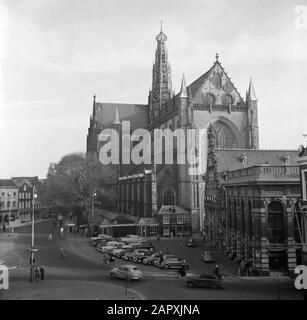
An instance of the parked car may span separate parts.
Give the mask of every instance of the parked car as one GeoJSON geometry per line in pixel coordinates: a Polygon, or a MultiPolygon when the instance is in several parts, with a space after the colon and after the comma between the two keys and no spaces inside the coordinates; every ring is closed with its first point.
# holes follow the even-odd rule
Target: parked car
{"type": "Polygon", "coordinates": [[[203,262],[208,263],[215,263],[214,255],[213,255],[212,251],[204,251],[204,255],[203,253],[202,258],[203,262]]]}
{"type": "Polygon", "coordinates": [[[124,237],[122,237],[121,236],[120,241],[126,244],[136,243],[142,240],[142,237],[135,235],[129,234],[124,237]]]}
{"type": "Polygon", "coordinates": [[[125,254],[125,253],[130,251],[131,253],[133,250],[134,249],[130,246],[128,245],[124,245],[119,248],[114,248],[112,252],[111,253],[113,256],[120,257],[125,254]]]}
{"type": "Polygon", "coordinates": [[[188,276],[186,279],[186,285],[189,287],[195,287],[212,288],[216,289],[220,288],[224,288],[222,279],[210,274],[202,274],[198,276],[188,276]]]}
{"type": "Polygon", "coordinates": [[[98,251],[105,253],[110,253],[114,250],[113,249],[119,248],[118,249],[122,247],[125,244],[115,241],[110,241],[108,242],[107,242],[105,246],[103,246],[99,247],[98,251]]]}
{"type": "MultiPolygon", "coordinates": [[[[163,260],[160,264],[160,268],[170,269],[180,269],[184,263],[184,261],[182,259],[174,257],[170,258],[167,258],[163,260]]],[[[189,266],[185,263],[185,266],[187,270],[189,266]]]]}
{"type": "Polygon", "coordinates": [[[158,260],[156,259],[160,260],[160,254],[158,253],[154,253],[149,256],[146,256],[142,261],[142,263],[148,265],[152,265],[154,264],[154,260],[158,260]]]}
{"type": "Polygon", "coordinates": [[[146,249],[138,249],[133,253],[135,253],[132,259],[132,261],[137,263],[141,263],[144,258],[152,254],[151,253],[151,252],[146,249]]]}
{"type": "Polygon", "coordinates": [[[111,278],[114,278],[125,279],[129,281],[132,280],[139,280],[143,278],[143,273],[139,270],[137,266],[133,265],[122,265],[122,266],[111,269],[110,274],[111,278]]]}
{"type": "Polygon", "coordinates": [[[136,248],[134,249],[144,249],[153,250],[155,249],[154,245],[151,245],[153,244],[147,241],[140,241],[132,245],[136,248]]]}
{"type": "Polygon", "coordinates": [[[197,246],[196,239],[192,238],[189,238],[186,242],[186,246],[189,247],[196,247],[197,246]]]}

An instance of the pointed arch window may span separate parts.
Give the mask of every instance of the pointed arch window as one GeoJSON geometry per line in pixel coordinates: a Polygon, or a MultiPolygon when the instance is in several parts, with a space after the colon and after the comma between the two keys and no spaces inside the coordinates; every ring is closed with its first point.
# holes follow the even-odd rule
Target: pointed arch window
{"type": "Polygon", "coordinates": [[[175,195],[174,191],[170,188],[169,188],[164,192],[163,199],[163,205],[175,205],[175,195]]]}

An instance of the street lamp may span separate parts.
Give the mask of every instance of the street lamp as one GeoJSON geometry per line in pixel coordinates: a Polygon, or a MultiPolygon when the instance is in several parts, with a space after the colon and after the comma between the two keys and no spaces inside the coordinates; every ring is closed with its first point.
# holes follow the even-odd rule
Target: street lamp
{"type": "Polygon", "coordinates": [[[30,282],[34,282],[34,252],[38,251],[38,249],[35,249],[34,246],[34,222],[35,204],[35,199],[37,198],[37,194],[35,192],[35,187],[33,187],[33,191],[32,208],[32,229],[31,246],[30,250],[31,254],[31,256],[30,263],[31,261],[30,276],[30,282]]]}
{"type": "Polygon", "coordinates": [[[7,196],[8,194],[9,204],[9,219],[8,224],[9,228],[9,232],[11,232],[11,223],[10,225],[11,217],[11,193],[9,192],[8,192],[7,196]]]}
{"type": "Polygon", "coordinates": [[[94,206],[95,198],[97,194],[96,195],[96,191],[94,191],[92,195],[92,207],[91,211],[92,215],[92,237],[94,237],[94,206]]]}

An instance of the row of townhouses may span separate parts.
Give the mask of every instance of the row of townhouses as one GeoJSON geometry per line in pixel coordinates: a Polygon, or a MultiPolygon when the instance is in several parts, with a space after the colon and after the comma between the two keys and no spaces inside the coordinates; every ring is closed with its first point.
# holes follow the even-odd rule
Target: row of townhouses
{"type": "MultiPolygon", "coordinates": [[[[31,219],[33,210],[33,196],[35,192],[35,188],[37,189],[42,182],[36,177],[13,177],[10,179],[0,179],[0,224],[8,223],[9,220],[13,221],[19,219],[22,221],[27,221],[31,219]]],[[[39,210],[43,208],[43,204],[38,197],[34,202],[34,211],[37,216],[39,210]]]]}

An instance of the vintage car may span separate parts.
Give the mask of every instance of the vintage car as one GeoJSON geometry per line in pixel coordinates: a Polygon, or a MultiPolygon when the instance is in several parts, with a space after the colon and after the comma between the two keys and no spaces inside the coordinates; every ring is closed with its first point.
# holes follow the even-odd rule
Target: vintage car
{"type": "Polygon", "coordinates": [[[146,256],[142,261],[143,264],[149,265],[153,265],[155,260],[160,260],[160,254],[158,253],[154,253],[149,256],[146,256]]]}
{"type": "Polygon", "coordinates": [[[133,257],[132,261],[137,263],[141,263],[143,259],[152,254],[151,253],[149,250],[145,249],[137,249],[136,251],[135,249],[135,253],[133,257]]]}
{"type": "Polygon", "coordinates": [[[137,235],[128,234],[128,235],[124,236],[126,237],[121,237],[119,240],[124,243],[127,244],[136,243],[140,241],[142,241],[142,237],[141,237],[137,235]]]}
{"type": "Polygon", "coordinates": [[[133,265],[121,265],[121,266],[111,269],[110,274],[111,278],[116,278],[128,280],[128,281],[133,280],[139,280],[143,278],[143,273],[139,270],[137,266],[133,265]]]}
{"type": "Polygon", "coordinates": [[[173,257],[169,257],[164,259],[163,260],[159,266],[160,268],[171,269],[180,269],[184,263],[185,266],[187,270],[189,267],[181,258],[173,257]]]}
{"type": "Polygon", "coordinates": [[[119,258],[123,256],[126,252],[132,252],[133,250],[134,249],[130,246],[128,245],[124,245],[119,248],[114,248],[111,253],[111,255],[112,255],[119,258]]]}
{"type": "Polygon", "coordinates": [[[198,276],[187,276],[186,281],[186,285],[189,287],[195,287],[212,288],[216,289],[220,288],[224,288],[222,278],[219,278],[214,275],[210,274],[202,274],[198,276]]]}

